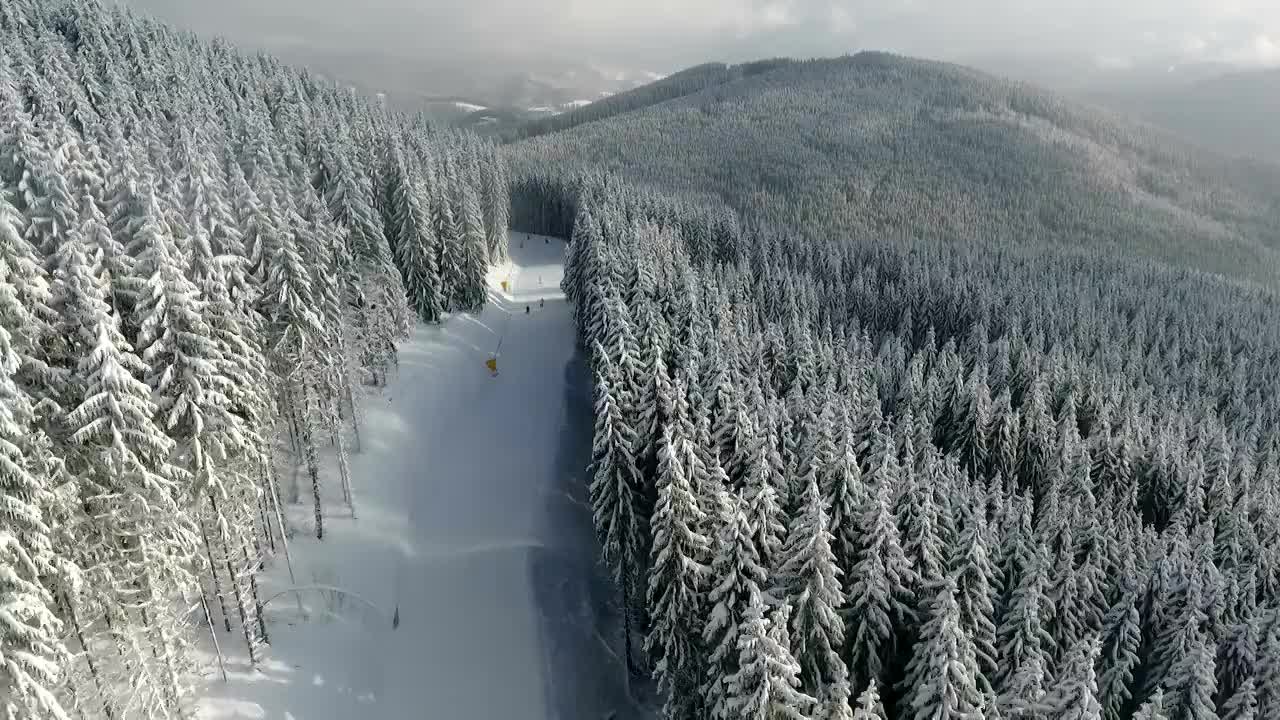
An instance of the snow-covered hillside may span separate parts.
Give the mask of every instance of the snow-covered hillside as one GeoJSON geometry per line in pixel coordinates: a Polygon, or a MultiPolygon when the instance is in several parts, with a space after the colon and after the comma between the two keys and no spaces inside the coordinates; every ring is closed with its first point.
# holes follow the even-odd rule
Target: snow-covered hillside
{"type": "Polygon", "coordinates": [[[368,398],[363,452],[352,459],[358,519],[332,517],[324,543],[299,535],[292,547],[295,580],[291,583],[283,560],[263,577],[265,598],[296,585],[312,589],[279,595],[268,604],[272,644],[262,672],[247,672],[244,661],[231,661],[229,683],[212,676],[200,709],[201,718],[388,719],[432,718],[469,719],[601,718],[616,710],[621,719],[633,714],[620,704],[625,673],[614,648],[620,639],[605,608],[610,589],[596,567],[596,547],[581,475],[589,454],[591,418],[587,384],[576,356],[572,321],[560,289],[562,241],[516,234],[511,241],[512,264],[493,271],[491,301],[479,315],[458,314],[439,327],[420,326],[401,350],[399,373],[381,397],[368,398]],[[491,376],[484,361],[497,352],[499,375],[491,376]],[[299,597],[310,619],[299,617],[299,597]]]}

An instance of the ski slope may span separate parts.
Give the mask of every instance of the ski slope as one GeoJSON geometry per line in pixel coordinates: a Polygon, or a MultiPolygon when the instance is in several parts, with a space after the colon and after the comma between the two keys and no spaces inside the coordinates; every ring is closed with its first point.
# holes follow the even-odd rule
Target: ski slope
{"type": "Polygon", "coordinates": [[[258,671],[249,669],[232,635],[221,636],[230,658],[228,683],[213,670],[198,709],[200,718],[512,720],[631,717],[609,587],[600,574],[581,473],[589,457],[591,422],[589,391],[576,350],[572,320],[559,286],[564,245],[560,240],[512,234],[512,263],[491,272],[491,301],[479,315],[458,314],[439,327],[420,327],[401,350],[399,372],[382,395],[366,398],[362,453],[351,457],[357,520],[344,511],[327,519],[323,544],[308,535],[307,505],[295,506],[292,582],[280,557],[262,580],[272,636],[268,656],[258,671]],[[295,586],[338,587],[346,592],[312,590],[296,596],[280,591],[295,586]],[[492,377],[483,363],[497,350],[499,375],[492,377]]]}

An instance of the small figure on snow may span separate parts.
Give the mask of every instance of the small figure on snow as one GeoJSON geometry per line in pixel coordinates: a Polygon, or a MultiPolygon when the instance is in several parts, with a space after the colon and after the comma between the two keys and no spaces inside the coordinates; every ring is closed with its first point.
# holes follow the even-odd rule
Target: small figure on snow
{"type": "Polygon", "coordinates": [[[531,309],[529,305],[526,305],[526,313],[527,315],[530,314],[531,309]]]}
{"type": "Polygon", "coordinates": [[[539,307],[543,309],[544,305],[545,299],[540,297],[539,302],[539,307]]]}

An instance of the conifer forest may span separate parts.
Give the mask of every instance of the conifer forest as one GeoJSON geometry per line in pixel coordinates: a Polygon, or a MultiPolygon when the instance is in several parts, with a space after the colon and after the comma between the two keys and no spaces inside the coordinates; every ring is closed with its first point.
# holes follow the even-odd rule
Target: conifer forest
{"type": "Polygon", "coordinates": [[[1273,292],[1149,262],[1048,251],[1022,257],[995,243],[941,244],[919,241],[793,242],[784,227],[745,222],[725,205],[701,207],[603,175],[548,172],[521,162],[512,173],[515,225],[571,237],[564,284],[594,376],[596,422],[589,478],[595,528],[625,609],[628,663],[656,678],[665,718],[866,719],[870,718],[1231,719],[1280,717],[1280,510],[1277,419],[1280,329],[1273,292]]]}
{"type": "Polygon", "coordinates": [[[507,178],[495,146],[397,114],[324,79],[216,41],[209,43],[111,5],[85,1],[4,0],[0,5],[0,540],[0,704],[7,718],[170,718],[190,714],[193,644],[216,628],[257,658],[270,638],[254,573],[265,563],[288,552],[281,503],[314,502],[314,527],[293,529],[325,536],[316,454],[323,447],[338,458],[346,503],[357,514],[360,487],[347,473],[347,454],[360,449],[361,398],[395,371],[398,344],[416,320],[436,322],[447,312],[477,307],[485,301],[485,273],[506,254],[507,178]],[[307,467],[301,482],[290,484],[278,468],[297,462],[307,467]]]}
{"type": "Polygon", "coordinates": [[[636,703],[670,720],[1280,720],[1280,168],[1214,157],[1158,130],[964,68],[873,52],[832,60],[704,64],[568,112],[479,135],[398,111],[335,80],[93,0],[0,0],[0,714],[12,720],[196,718],[203,664],[233,648],[256,670],[273,651],[262,574],[291,560],[290,542],[323,542],[334,510],[359,518],[363,490],[383,479],[352,471],[352,458],[371,443],[366,404],[396,382],[404,349],[421,327],[479,318],[516,253],[509,230],[564,240],[563,280],[553,296],[496,295],[517,318],[562,310],[565,349],[575,329],[591,397],[590,463],[577,474],[620,620],[618,654],[636,703]]]}

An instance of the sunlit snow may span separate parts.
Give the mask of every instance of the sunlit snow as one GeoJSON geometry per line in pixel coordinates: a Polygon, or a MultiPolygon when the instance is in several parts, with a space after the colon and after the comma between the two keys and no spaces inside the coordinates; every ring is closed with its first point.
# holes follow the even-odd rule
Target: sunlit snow
{"type": "MultiPolygon", "coordinates": [[[[296,506],[298,531],[291,544],[295,578],[291,585],[282,555],[262,578],[272,644],[261,671],[249,671],[243,658],[230,658],[230,682],[223,683],[213,662],[198,713],[203,719],[292,717],[301,720],[509,719],[636,717],[621,699],[627,696],[611,593],[600,572],[581,473],[589,457],[591,419],[588,389],[576,351],[572,321],[559,287],[564,242],[515,234],[511,240],[512,263],[491,272],[491,301],[480,315],[456,314],[440,327],[419,327],[399,353],[399,374],[383,392],[365,398],[364,451],[352,458],[357,521],[338,511],[326,520],[327,536],[322,544],[307,535],[309,505],[296,506]],[[497,377],[483,366],[501,341],[497,377]]],[[[237,650],[229,635],[223,647],[237,650]]]]}

